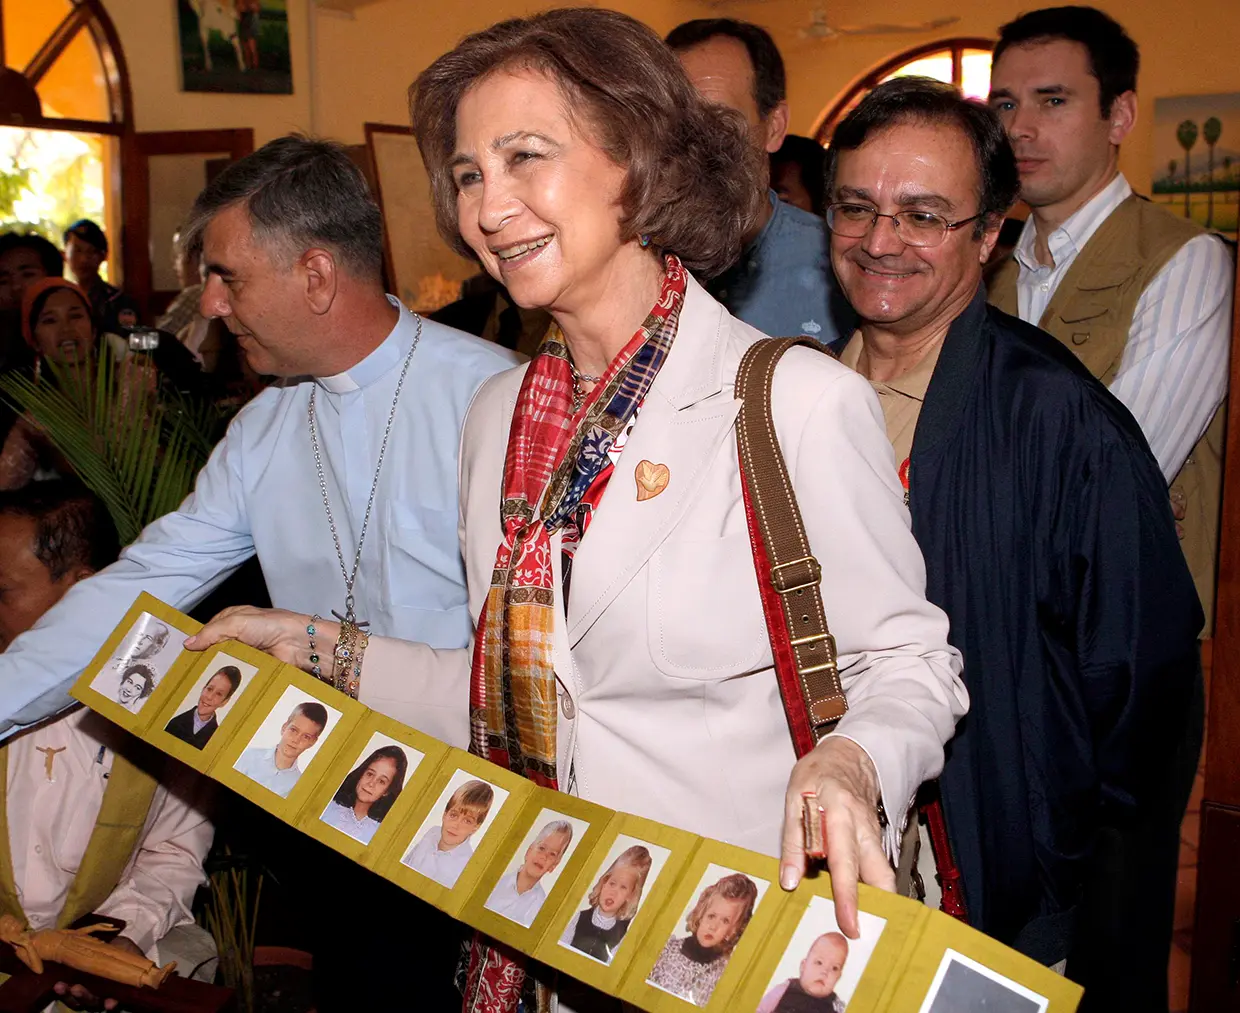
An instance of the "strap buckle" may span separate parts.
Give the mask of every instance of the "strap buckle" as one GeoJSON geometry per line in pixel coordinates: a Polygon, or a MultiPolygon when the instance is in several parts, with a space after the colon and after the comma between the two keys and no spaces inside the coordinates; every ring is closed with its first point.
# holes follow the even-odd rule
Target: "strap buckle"
{"type": "Polygon", "coordinates": [[[813,555],[808,555],[785,562],[776,564],[771,567],[770,573],[772,584],[778,594],[785,595],[818,585],[821,581],[821,566],[813,555]],[[799,583],[785,585],[785,578],[781,571],[803,564],[806,568],[804,574],[789,575],[786,579],[790,580],[798,578],[802,578],[799,583]]]}

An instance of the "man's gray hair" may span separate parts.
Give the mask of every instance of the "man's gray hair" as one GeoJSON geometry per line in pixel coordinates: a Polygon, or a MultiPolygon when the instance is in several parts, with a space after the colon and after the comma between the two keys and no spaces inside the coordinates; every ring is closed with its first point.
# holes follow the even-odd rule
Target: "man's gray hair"
{"type": "Polygon", "coordinates": [[[247,207],[254,236],[260,243],[294,260],[306,250],[318,246],[331,250],[352,275],[369,281],[382,278],[382,216],[363,176],[340,143],[291,134],[276,139],[228,167],[198,195],[182,232],[181,245],[191,259],[202,255],[203,234],[211,220],[222,211],[241,203],[247,207]]]}

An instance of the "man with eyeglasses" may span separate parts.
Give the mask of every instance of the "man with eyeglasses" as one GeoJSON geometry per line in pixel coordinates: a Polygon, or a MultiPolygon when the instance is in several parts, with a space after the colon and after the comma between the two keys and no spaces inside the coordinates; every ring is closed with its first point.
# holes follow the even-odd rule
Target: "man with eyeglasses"
{"type": "MultiPolygon", "coordinates": [[[[1161,766],[1187,716],[1202,612],[1178,543],[1163,478],[1139,428],[1127,410],[1053,337],[986,304],[981,273],[1019,186],[1015,157],[995,113],[937,82],[907,77],[879,86],[839,125],[828,153],[828,222],[834,271],[860,318],[860,329],[841,349],[841,359],[867,377],[877,392],[927,568],[927,596],[951,618],[951,642],[963,653],[972,708],[951,741],[939,787],[949,847],[936,850],[937,867],[972,925],[1050,966],[1069,958],[1077,934],[1091,931],[1085,900],[1100,882],[1123,879],[1099,867],[1110,828],[1154,814],[1179,823],[1162,800],[1161,766]]],[[[1151,1009],[1159,998],[1088,988],[1096,982],[1114,983],[1116,967],[1068,964],[1066,973],[1087,986],[1086,1003],[1109,1009],[1151,1009]]],[[[1138,872],[1152,892],[1174,883],[1174,861],[1168,869],[1142,862],[1138,872]]],[[[1149,917],[1134,919],[1127,936],[1149,930],[1149,917]]],[[[1121,937],[1109,951],[1119,957],[1135,940],[1121,937]]]]}

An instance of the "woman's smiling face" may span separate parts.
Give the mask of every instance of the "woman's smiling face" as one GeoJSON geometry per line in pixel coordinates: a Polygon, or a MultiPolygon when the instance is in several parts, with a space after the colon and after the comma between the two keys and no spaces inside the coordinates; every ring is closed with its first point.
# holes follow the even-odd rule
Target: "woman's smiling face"
{"type": "Polygon", "coordinates": [[[94,340],[93,325],[89,309],[74,290],[60,289],[51,293],[45,301],[34,323],[33,333],[39,352],[43,357],[61,365],[69,365],[84,361],[88,356],[94,340]]]}
{"type": "Polygon", "coordinates": [[[517,305],[573,313],[604,290],[617,267],[617,256],[626,245],[619,234],[619,200],[627,172],[583,132],[579,118],[570,120],[565,96],[558,85],[544,74],[529,70],[500,70],[478,81],[462,97],[456,113],[456,149],[451,169],[457,189],[458,224],[462,236],[490,274],[505,285],[517,305]]]}

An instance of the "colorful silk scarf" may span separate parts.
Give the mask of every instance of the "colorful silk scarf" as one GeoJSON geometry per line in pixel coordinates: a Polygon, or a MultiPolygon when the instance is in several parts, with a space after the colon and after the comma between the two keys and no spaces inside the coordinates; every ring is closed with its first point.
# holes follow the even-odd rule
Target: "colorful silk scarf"
{"type": "Polygon", "coordinates": [[[685,291],[686,273],[677,258],[668,255],[660,297],[637,332],[611,364],[575,418],[572,409],[573,378],[566,345],[557,324],[551,327],[523,380],[512,422],[506,456],[501,513],[504,537],[498,549],[491,587],[478,622],[471,678],[471,751],[549,788],[557,789],[556,764],[557,691],[552,659],[554,600],[551,536],[572,519],[585,494],[609,462],[608,451],[646,395],[672,344],[685,291]]]}
{"type": "MultiPolygon", "coordinates": [[[[490,589],[477,626],[470,690],[471,751],[549,788],[558,789],[556,738],[558,704],[552,654],[555,603],[551,535],[565,527],[584,535],[583,501],[598,502],[612,466],[608,454],[643,402],[673,343],[688,278],[678,259],[669,254],[659,298],[636,333],[611,364],[575,416],[572,409],[573,376],[562,332],[553,323],[524,377],[512,421],[505,464],[501,513],[504,535],[498,550],[490,589]]],[[[477,934],[465,965],[463,1013],[514,1013],[521,1002],[532,1013],[550,1008],[552,991],[541,978],[549,972],[527,969],[524,957],[477,934]]]]}

